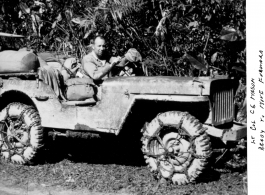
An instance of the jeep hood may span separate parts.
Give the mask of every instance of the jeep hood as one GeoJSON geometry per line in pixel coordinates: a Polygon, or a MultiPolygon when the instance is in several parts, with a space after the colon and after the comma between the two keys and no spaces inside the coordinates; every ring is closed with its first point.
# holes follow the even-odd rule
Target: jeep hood
{"type": "Polygon", "coordinates": [[[187,77],[165,76],[154,76],[150,77],[117,77],[108,79],[103,82],[102,87],[103,93],[107,91],[114,93],[142,94],[168,94],[175,95],[173,94],[180,95],[210,95],[210,90],[212,83],[216,83],[217,85],[224,84],[228,84],[227,82],[232,81],[229,79],[220,78],[200,77],[187,77]]]}

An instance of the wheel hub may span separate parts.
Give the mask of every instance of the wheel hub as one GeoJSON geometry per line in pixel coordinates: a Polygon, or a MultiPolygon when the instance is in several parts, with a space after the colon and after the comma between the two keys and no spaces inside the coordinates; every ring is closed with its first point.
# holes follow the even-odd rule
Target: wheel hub
{"type": "Polygon", "coordinates": [[[171,176],[174,172],[187,167],[190,163],[191,155],[190,149],[191,143],[186,140],[182,138],[180,134],[176,132],[171,132],[163,136],[162,140],[159,138],[156,140],[151,141],[150,148],[153,154],[157,156],[156,160],[159,165],[160,169],[160,173],[162,174],[164,178],[167,178],[171,176]]]}
{"type": "Polygon", "coordinates": [[[21,153],[23,152],[23,148],[28,145],[30,139],[29,134],[29,133],[27,130],[26,126],[21,120],[17,120],[15,121],[9,120],[8,124],[7,121],[5,124],[7,129],[6,134],[6,136],[4,135],[5,133],[3,132],[2,131],[2,136],[6,138],[5,140],[7,140],[3,143],[8,147],[8,149],[13,151],[14,152],[21,153]],[[7,143],[5,143],[5,142],[9,142],[7,143]]]}
{"type": "Polygon", "coordinates": [[[173,132],[164,136],[163,141],[163,143],[165,147],[169,154],[170,158],[169,158],[171,163],[175,164],[173,165],[178,165],[178,166],[184,163],[188,160],[189,153],[188,151],[190,147],[191,143],[182,138],[181,137],[178,133],[173,132]]]}

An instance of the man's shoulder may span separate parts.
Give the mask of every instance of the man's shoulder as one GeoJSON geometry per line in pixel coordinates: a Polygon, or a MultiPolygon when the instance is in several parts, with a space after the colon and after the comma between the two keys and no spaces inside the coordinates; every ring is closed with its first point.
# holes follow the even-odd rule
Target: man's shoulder
{"type": "Polygon", "coordinates": [[[95,58],[92,52],[90,52],[90,53],[84,56],[83,59],[86,60],[94,60],[95,58]]]}

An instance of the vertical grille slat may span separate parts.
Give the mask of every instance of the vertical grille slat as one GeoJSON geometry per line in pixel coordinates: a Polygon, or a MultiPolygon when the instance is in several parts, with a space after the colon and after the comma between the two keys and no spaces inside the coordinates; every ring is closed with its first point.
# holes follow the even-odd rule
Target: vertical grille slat
{"type": "Polygon", "coordinates": [[[224,100],[225,100],[223,104],[224,104],[224,110],[223,117],[224,119],[228,117],[226,117],[227,113],[227,106],[226,108],[228,101],[226,94],[227,96],[227,90],[225,90],[224,93],[224,100]]]}
{"type": "Polygon", "coordinates": [[[218,89],[220,90],[216,90],[213,95],[213,115],[212,120],[213,118],[213,124],[216,125],[224,124],[225,123],[233,120],[234,105],[233,102],[233,88],[231,88],[231,86],[227,85],[229,86],[223,86],[218,89]]]}
{"type": "Polygon", "coordinates": [[[225,92],[227,91],[224,90],[222,94],[222,101],[223,99],[222,104],[223,109],[222,112],[223,110],[222,115],[222,119],[221,120],[225,119],[225,110],[226,112],[225,107],[226,103],[225,92]]]}
{"type": "Polygon", "coordinates": [[[231,89],[228,93],[229,102],[229,106],[228,109],[229,113],[228,117],[233,117],[233,112],[232,114],[230,113],[234,110],[232,109],[233,107],[233,94],[231,93],[231,89]]]}
{"type": "MultiPolygon", "coordinates": [[[[214,106],[214,110],[218,109],[217,99],[217,95],[215,92],[214,106]]],[[[216,117],[218,116],[214,115],[213,116],[214,121],[218,120],[217,119],[216,117]]]]}
{"type": "MultiPolygon", "coordinates": [[[[218,91],[216,95],[217,95],[217,101],[216,102],[218,106],[216,110],[220,110],[220,105],[218,104],[220,104],[218,91]]],[[[216,121],[219,121],[219,117],[218,119],[219,115],[217,113],[216,116],[216,121]]]]}
{"type": "Polygon", "coordinates": [[[232,116],[231,113],[232,111],[233,113],[233,108],[232,110],[233,106],[233,92],[232,94],[233,90],[232,92],[230,90],[229,95],[229,113],[230,113],[229,117],[233,117],[234,112],[233,114],[232,112],[232,116]]]}
{"type": "Polygon", "coordinates": [[[223,113],[223,106],[222,102],[223,98],[222,95],[223,97],[223,93],[219,92],[219,102],[221,111],[219,117],[219,121],[223,120],[222,119],[223,113]]]}
{"type": "Polygon", "coordinates": [[[221,110],[221,114],[219,120],[221,121],[223,119],[224,115],[224,92],[220,93],[220,97],[219,101],[220,99],[221,110]]]}
{"type": "Polygon", "coordinates": [[[225,114],[225,118],[229,117],[228,116],[228,109],[229,103],[228,94],[228,90],[225,90],[225,101],[226,99],[225,106],[225,110],[226,110],[225,114]]]}

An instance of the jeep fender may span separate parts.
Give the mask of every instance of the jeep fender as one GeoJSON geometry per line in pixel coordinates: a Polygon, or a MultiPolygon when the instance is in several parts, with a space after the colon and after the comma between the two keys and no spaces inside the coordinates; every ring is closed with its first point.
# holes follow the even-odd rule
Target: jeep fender
{"type": "Polygon", "coordinates": [[[3,80],[2,86],[0,89],[1,98],[0,96],[0,104],[1,110],[10,103],[13,102],[19,102],[28,104],[34,106],[38,111],[41,117],[41,126],[46,127],[56,128],[57,126],[60,128],[66,128],[64,129],[70,128],[75,125],[76,115],[73,111],[74,108],[71,109],[62,107],[62,106],[56,95],[52,89],[46,84],[42,82],[37,83],[36,81],[32,80],[3,80]],[[58,121],[63,121],[59,127],[58,125],[58,121]]]}
{"type": "Polygon", "coordinates": [[[130,106],[128,106],[128,108],[125,114],[122,118],[117,131],[115,133],[116,135],[119,134],[124,125],[128,118],[128,116],[132,109],[135,103],[139,100],[147,100],[159,102],[168,102],[185,103],[204,102],[209,102],[209,100],[208,96],[194,96],[176,95],[149,95],[145,94],[143,95],[134,95],[130,104],[130,106]]]}

